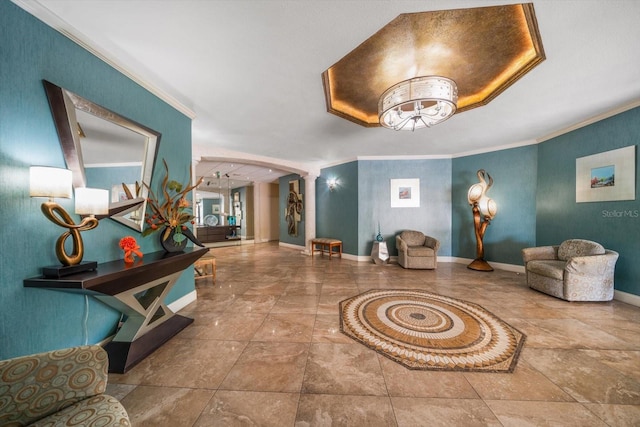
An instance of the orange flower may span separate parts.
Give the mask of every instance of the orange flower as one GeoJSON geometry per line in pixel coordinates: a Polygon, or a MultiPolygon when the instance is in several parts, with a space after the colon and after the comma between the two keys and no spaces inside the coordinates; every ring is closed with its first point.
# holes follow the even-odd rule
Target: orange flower
{"type": "Polygon", "coordinates": [[[140,258],[144,257],[142,253],[139,249],[140,249],[134,237],[127,236],[120,239],[119,244],[120,248],[124,250],[124,259],[125,263],[133,263],[134,261],[133,255],[134,254],[140,258]]]}
{"type": "Polygon", "coordinates": [[[139,247],[136,242],[135,238],[134,238],[130,236],[125,236],[127,237],[122,238],[119,243],[120,248],[124,250],[131,250],[138,249],[139,247]]]}

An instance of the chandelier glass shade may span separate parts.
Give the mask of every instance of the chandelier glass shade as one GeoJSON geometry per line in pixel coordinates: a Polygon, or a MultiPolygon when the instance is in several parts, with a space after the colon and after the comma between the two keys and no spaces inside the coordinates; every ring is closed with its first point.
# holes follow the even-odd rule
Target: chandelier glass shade
{"type": "Polygon", "coordinates": [[[384,127],[396,130],[413,130],[432,126],[446,120],[456,112],[457,107],[458,93],[456,84],[453,80],[439,76],[422,76],[403,81],[387,89],[380,98],[378,105],[379,122],[384,127]]]}

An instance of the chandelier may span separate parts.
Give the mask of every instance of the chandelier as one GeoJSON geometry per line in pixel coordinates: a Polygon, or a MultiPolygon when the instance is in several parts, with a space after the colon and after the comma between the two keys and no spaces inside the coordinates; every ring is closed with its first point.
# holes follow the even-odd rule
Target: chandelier
{"type": "Polygon", "coordinates": [[[458,96],[457,87],[454,81],[448,78],[439,76],[422,76],[403,81],[387,89],[380,98],[378,105],[379,122],[384,127],[396,130],[413,130],[432,126],[446,120],[456,112],[458,96]]]}

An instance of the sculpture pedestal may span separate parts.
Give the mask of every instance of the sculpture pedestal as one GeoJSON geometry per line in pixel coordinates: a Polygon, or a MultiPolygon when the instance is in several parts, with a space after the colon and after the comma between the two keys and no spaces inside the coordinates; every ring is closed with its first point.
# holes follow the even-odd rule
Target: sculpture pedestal
{"type": "Polygon", "coordinates": [[[386,242],[381,242],[375,241],[372,248],[371,257],[375,264],[380,265],[387,263],[390,257],[388,251],[386,242]]]}
{"type": "Polygon", "coordinates": [[[495,270],[483,259],[476,259],[470,263],[467,267],[472,270],[489,272],[495,270]]]}

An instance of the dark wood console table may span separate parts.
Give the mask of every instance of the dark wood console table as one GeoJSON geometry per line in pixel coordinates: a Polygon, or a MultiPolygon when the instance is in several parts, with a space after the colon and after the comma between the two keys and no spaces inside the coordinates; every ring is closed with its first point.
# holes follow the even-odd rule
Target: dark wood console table
{"type": "Polygon", "coordinates": [[[104,346],[109,355],[109,372],[123,373],[146,357],[187,326],[192,323],[193,319],[176,314],[169,309],[164,300],[182,272],[202,256],[208,252],[208,248],[189,248],[182,252],[170,253],[162,251],[146,254],[130,266],[119,260],[98,264],[97,270],[74,274],[56,279],[37,277],[24,280],[23,286],[88,294],[108,305],[125,314],[127,318],[116,334],[113,340],[104,346]]]}
{"type": "Polygon", "coordinates": [[[241,226],[234,226],[224,225],[222,226],[197,226],[197,237],[200,242],[205,243],[211,243],[222,242],[232,240],[241,240],[237,233],[241,226]]]}

